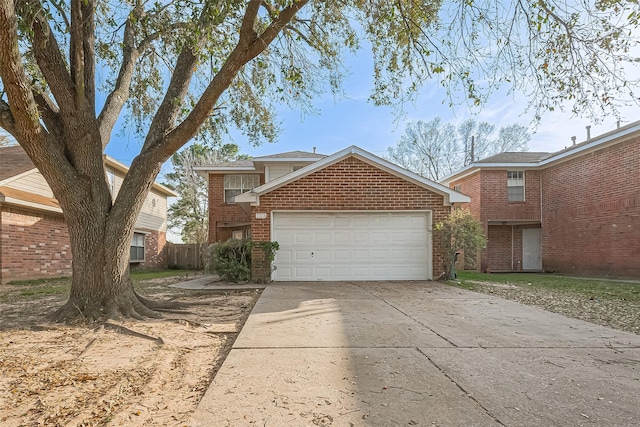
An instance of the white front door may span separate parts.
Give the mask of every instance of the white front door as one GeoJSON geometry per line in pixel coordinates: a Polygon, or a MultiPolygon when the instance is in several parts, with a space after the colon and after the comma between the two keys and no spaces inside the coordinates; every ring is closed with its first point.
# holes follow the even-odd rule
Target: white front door
{"type": "Polygon", "coordinates": [[[281,212],[273,212],[272,239],[280,244],[274,263],[276,269],[273,275],[273,281],[295,281],[382,280],[423,280],[432,278],[431,257],[431,212],[420,211],[414,212],[281,212]]]}
{"type": "Polygon", "coordinates": [[[528,270],[538,271],[542,270],[541,251],[541,228],[522,229],[522,241],[523,259],[522,270],[528,270]]]}

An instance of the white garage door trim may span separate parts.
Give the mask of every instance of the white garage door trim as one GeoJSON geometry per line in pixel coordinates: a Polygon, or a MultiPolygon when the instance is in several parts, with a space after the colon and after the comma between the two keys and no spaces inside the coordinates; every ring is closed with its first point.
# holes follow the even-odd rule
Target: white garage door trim
{"type": "Polygon", "coordinates": [[[274,262],[275,269],[272,274],[272,281],[406,280],[432,280],[432,212],[428,210],[389,211],[335,210],[276,210],[271,212],[271,239],[278,242],[280,246],[274,262]]]}

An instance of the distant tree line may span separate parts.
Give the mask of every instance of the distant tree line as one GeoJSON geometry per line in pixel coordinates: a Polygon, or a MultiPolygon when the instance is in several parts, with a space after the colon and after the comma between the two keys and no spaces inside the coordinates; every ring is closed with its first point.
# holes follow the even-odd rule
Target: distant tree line
{"type": "Polygon", "coordinates": [[[496,133],[496,126],[487,122],[468,119],[457,126],[450,123],[445,123],[439,116],[427,122],[421,121],[409,122],[398,143],[394,146],[388,148],[387,159],[426,178],[437,181],[476,160],[486,158],[501,152],[520,151],[528,151],[528,143],[531,137],[526,127],[516,123],[500,128],[496,133]]]}

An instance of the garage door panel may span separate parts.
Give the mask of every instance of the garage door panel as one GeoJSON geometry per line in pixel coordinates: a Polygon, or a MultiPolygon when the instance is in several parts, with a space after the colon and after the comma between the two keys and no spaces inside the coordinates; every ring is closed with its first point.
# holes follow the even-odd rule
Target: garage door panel
{"type": "Polygon", "coordinates": [[[294,233],[289,231],[281,231],[279,234],[279,243],[289,243],[294,241],[294,233]]]}
{"type": "Polygon", "coordinates": [[[333,218],[333,223],[334,227],[347,227],[351,226],[351,216],[337,215],[333,218]]]}
{"type": "Polygon", "coordinates": [[[374,231],[373,233],[372,231],[373,241],[376,242],[387,242],[389,239],[389,234],[388,232],[374,231]]]}
{"type": "Polygon", "coordinates": [[[295,267],[294,270],[295,278],[297,279],[304,280],[304,278],[310,278],[311,276],[311,268],[307,267],[295,267]]]}
{"type": "Polygon", "coordinates": [[[332,219],[330,215],[315,215],[313,218],[313,226],[316,227],[322,227],[320,228],[330,227],[332,224],[332,219]]]}
{"type": "Polygon", "coordinates": [[[293,276],[293,270],[292,268],[284,267],[278,267],[277,269],[277,273],[279,278],[285,280],[292,280],[293,276]]]}
{"type": "Polygon", "coordinates": [[[277,255],[279,260],[282,261],[291,261],[293,252],[290,250],[285,250],[287,249],[283,250],[279,250],[277,255]]]}
{"type": "Polygon", "coordinates": [[[351,225],[355,227],[369,226],[370,222],[370,218],[368,216],[360,215],[358,216],[353,216],[351,221],[351,225]]]}
{"type": "Polygon", "coordinates": [[[384,249],[376,249],[372,250],[372,255],[373,259],[378,260],[383,260],[387,259],[389,255],[388,250],[384,249]]]}
{"type": "Polygon", "coordinates": [[[348,244],[351,240],[351,235],[349,232],[339,231],[341,232],[336,232],[333,234],[333,238],[335,242],[335,243],[339,244],[342,243],[346,243],[348,244]]]}
{"type": "Polygon", "coordinates": [[[353,235],[353,242],[358,243],[365,243],[369,242],[370,238],[370,233],[368,232],[354,232],[353,235]]]}
{"type": "Polygon", "coordinates": [[[297,250],[299,251],[295,251],[294,260],[299,261],[306,261],[311,260],[311,251],[305,250],[297,250]]]}
{"type": "Polygon", "coordinates": [[[296,232],[295,235],[294,241],[297,243],[310,243],[311,241],[311,232],[303,231],[305,232],[296,232]]]}
{"type": "Polygon", "coordinates": [[[429,212],[356,212],[328,212],[324,213],[304,212],[273,212],[273,239],[281,245],[276,254],[274,280],[386,280],[395,279],[414,280],[427,279],[431,273],[428,256],[428,236],[429,212]]]}
{"type": "Polygon", "coordinates": [[[370,259],[369,252],[368,250],[354,250],[353,253],[353,257],[354,261],[366,261],[370,259]]]}
{"type": "Polygon", "coordinates": [[[319,231],[315,233],[315,241],[319,243],[330,243],[332,240],[332,234],[328,232],[323,231],[319,231]]]}
{"type": "Polygon", "coordinates": [[[369,276],[369,268],[367,267],[353,267],[353,274],[354,278],[359,279],[367,279],[369,276]]]}
{"type": "Polygon", "coordinates": [[[319,267],[315,269],[315,275],[318,279],[323,280],[331,280],[330,277],[330,270],[332,270],[328,267],[319,267]]]}

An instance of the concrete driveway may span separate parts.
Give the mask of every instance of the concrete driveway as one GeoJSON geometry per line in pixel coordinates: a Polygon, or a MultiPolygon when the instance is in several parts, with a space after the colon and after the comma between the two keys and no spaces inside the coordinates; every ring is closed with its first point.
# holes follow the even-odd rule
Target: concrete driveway
{"type": "Polygon", "coordinates": [[[575,320],[510,301],[429,282],[378,282],[374,283],[294,283],[268,285],[194,415],[192,426],[581,426],[640,426],[640,336],[575,320]]]}

